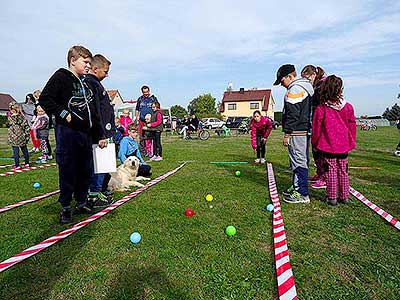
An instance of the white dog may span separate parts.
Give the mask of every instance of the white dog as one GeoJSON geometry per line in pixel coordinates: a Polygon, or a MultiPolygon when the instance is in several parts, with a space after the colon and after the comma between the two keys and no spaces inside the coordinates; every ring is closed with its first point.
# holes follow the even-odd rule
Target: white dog
{"type": "Polygon", "coordinates": [[[140,162],[136,156],[129,156],[125,161],[125,162],[118,167],[116,172],[111,173],[111,178],[109,183],[108,188],[113,191],[127,191],[132,186],[143,187],[144,185],[137,181],[142,180],[150,180],[150,178],[143,177],[141,176],[137,176],[140,162]]]}

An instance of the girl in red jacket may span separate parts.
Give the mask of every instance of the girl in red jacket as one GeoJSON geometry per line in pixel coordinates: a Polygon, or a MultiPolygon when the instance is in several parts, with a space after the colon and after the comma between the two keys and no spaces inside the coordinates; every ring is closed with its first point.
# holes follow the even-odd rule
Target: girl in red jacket
{"type": "Polygon", "coordinates": [[[257,155],[257,157],[254,162],[257,164],[265,164],[266,141],[272,129],[272,124],[269,118],[261,115],[261,111],[257,110],[253,112],[253,117],[250,122],[251,136],[251,141],[252,147],[254,151],[257,155]]]}
{"type": "Polygon", "coordinates": [[[326,176],[327,181],[326,200],[330,205],[337,205],[337,202],[344,203],[348,203],[349,191],[348,164],[348,152],[352,150],[356,147],[356,123],[353,106],[343,99],[343,83],[341,78],[331,75],[322,83],[320,93],[320,99],[321,103],[315,110],[313,118],[312,131],[312,144],[314,148],[320,151],[326,162],[328,170],[326,176]]]}

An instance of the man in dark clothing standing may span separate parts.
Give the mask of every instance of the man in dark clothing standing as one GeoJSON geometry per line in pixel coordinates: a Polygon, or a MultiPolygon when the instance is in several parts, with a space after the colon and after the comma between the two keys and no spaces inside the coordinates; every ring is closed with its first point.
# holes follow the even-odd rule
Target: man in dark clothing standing
{"type": "Polygon", "coordinates": [[[139,136],[140,141],[139,146],[140,151],[142,156],[146,155],[145,146],[145,141],[143,138],[143,127],[145,123],[145,118],[146,114],[150,114],[151,115],[153,113],[152,106],[153,103],[158,102],[158,100],[156,96],[150,94],[150,88],[145,85],[141,87],[142,94],[143,95],[138,98],[136,108],[136,112],[135,114],[136,118],[136,122],[138,122],[139,136]]]}

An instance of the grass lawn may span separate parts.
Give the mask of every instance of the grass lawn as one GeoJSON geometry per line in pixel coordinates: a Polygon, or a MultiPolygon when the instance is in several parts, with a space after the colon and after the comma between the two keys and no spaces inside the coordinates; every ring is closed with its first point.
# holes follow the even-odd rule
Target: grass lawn
{"type": "MultiPolygon", "coordinates": [[[[191,161],[174,175],[152,187],[102,218],[90,224],[64,240],[0,274],[0,299],[227,299],[273,299],[277,295],[272,235],[272,214],[263,209],[270,202],[264,166],[250,164],[234,165],[213,165],[210,161],[254,161],[248,135],[227,138],[211,137],[208,141],[192,140],[186,141],[173,136],[163,136],[164,162],[152,162],[153,178],[173,169],[185,160],[191,161]],[[142,241],[136,245],[130,243],[129,236],[135,230],[141,233],[142,241]],[[227,225],[234,225],[238,231],[235,237],[227,237],[223,231],[227,225]],[[192,208],[196,213],[193,218],[184,217],[185,208],[192,208]],[[215,197],[210,208],[204,197],[210,192],[215,197]],[[234,177],[235,170],[241,170],[241,177],[234,177]]],[[[330,207],[320,201],[325,190],[311,190],[311,204],[281,204],[291,260],[299,299],[400,299],[400,232],[352,196],[350,204],[330,207]]],[[[398,140],[397,128],[379,128],[376,132],[358,131],[358,147],[350,156],[350,184],[367,198],[395,217],[400,219],[400,186],[399,182],[400,158],[392,155],[398,140]]],[[[0,262],[67,228],[58,224],[59,206],[56,195],[35,203],[29,204],[0,214],[0,262]]],[[[49,168],[0,178],[0,207],[58,189],[57,167],[49,168]],[[35,181],[43,185],[38,189],[31,188],[35,181]]],[[[282,132],[274,130],[267,144],[267,160],[272,162],[279,193],[291,184],[291,174],[286,172],[288,161],[287,153],[281,142],[282,132]]],[[[11,149],[6,143],[6,129],[0,129],[0,157],[11,157],[11,149]]],[[[2,159],[1,165],[13,163],[2,159]]],[[[119,199],[124,195],[120,193],[114,196],[119,199]]],[[[74,218],[76,222],[86,217],[74,218]]],[[[311,166],[310,175],[315,172],[311,166]]]]}

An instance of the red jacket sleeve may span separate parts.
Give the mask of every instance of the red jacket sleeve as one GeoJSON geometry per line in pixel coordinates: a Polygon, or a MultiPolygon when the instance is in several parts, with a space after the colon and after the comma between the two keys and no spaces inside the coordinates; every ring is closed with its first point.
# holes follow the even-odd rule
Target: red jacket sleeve
{"type": "Polygon", "coordinates": [[[161,112],[158,112],[156,116],[156,121],[152,123],[150,123],[151,128],[152,127],[155,127],[161,124],[162,124],[163,120],[163,116],[161,112]]]}
{"type": "Polygon", "coordinates": [[[254,124],[254,122],[252,119],[250,122],[251,136],[251,140],[252,148],[255,149],[257,148],[256,137],[256,128],[254,124]]]}
{"type": "Polygon", "coordinates": [[[271,132],[273,127],[272,124],[272,123],[269,118],[266,118],[266,122],[265,127],[266,131],[264,135],[264,138],[268,138],[271,132]]]}
{"type": "Polygon", "coordinates": [[[314,147],[316,147],[320,136],[321,134],[322,127],[323,113],[321,109],[321,106],[317,106],[316,110],[314,112],[312,126],[312,137],[311,142],[314,147]]]}
{"type": "Polygon", "coordinates": [[[353,139],[354,145],[356,145],[356,120],[354,112],[354,109],[351,105],[351,109],[350,109],[348,122],[349,130],[351,134],[353,139]]]}

